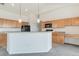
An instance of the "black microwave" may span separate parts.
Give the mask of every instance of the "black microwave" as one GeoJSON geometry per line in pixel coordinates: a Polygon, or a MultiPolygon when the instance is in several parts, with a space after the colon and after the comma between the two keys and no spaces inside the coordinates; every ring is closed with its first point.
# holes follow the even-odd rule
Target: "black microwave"
{"type": "Polygon", "coordinates": [[[45,23],[45,28],[52,28],[52,23],[47,23],[46,25],[45,23]]]}
{"type": "Polygon", "coordinates": [[[27,32],[25,31],[30,32],[30,25],[22,25],[21,28],[22,33],[23,32],[27,32]]]}

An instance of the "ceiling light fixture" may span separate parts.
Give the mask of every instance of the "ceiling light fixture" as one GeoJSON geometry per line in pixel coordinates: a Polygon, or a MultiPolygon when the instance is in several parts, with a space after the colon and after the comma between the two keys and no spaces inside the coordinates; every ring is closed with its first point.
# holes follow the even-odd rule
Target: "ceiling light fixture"
{"type": "Polygon", "coordinates": [[[26,13],[28,10],[29,9],[25,9],[26,13]]]}
{"type": "Polygon", "coordinates": [[[39,10],[39,2],[37,7],[38,9],[37,20],[37,22],[40,23],[40,19],[39,10]]]}
{"type": "Polygon", "coordinates": [[[16,5],[14,3],[10,3],[12,4],[10,5],[14,7],[16,5]]]}
{"type": "Polygon", "coordinates": [[[19,10],[20,16],[19,14],[20,18],[19,16],[20,19],[18,21],[20,24],[22,22],[21,15],[21,2],[19,5],[19,10]]]}
{"type": "Polygon", "coordinates": [[[23,20],[19,19],[19,23],[23,22],[21,21],[23,20]]]}
{"type": "Polygon", "coordinates": [[[40,23],[40,19],[38,14],[37,17],[37,22],[40,23]]]}

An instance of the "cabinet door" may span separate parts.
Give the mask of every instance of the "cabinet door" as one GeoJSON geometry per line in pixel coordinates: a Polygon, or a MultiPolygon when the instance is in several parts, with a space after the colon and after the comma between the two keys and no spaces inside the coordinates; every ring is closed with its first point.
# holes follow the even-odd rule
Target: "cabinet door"
{"type": "Polygon", "coordinates": [[[3,47],[7,46],[7,33],[3,33],[2,36],[3,41],[2,42],[3,47]]]}
{"type": "Polygon", "coordinates": [[[64,20],[54,20],[53,23],[53,27],[56,28],[60,28],[64,27],[64,20]]]}
{"type": "Polygon", "coordinates": [[[3,27],[7,27],[7,25],[6,22],[7,24],[6,20],[3,20],[3,27]]]}
{"type": "Polygon", "coordinates": [[[40,25],[41,28],[45,28],[45,22],[41,22],[40,25]]]}
{"type": "Polygon", "coordinates": [[[18,25],[17,21],[13,20],[3,20],[3,27],[9,27],[13,28],[17,27],[17,23],[18,25]]]}
{"type": "Polygon", "coordinates": [[[0,47],[2,44],[3,39],[2,38],[2,34],[0,32],[0,47]]]}
{"type": "Polygon", "coordinates": [[[53,28],[59,27],[58,26],[58,25],[57,22],[58,24],[57,20],[53,20],[53,28]]]}
{"type": "Polygon", "coordinates": [[[65,19],[64,22],[65,22],[65,26],[71,26],[72,24],[72,19],[65,19]]]}
{"type": "Polygon", "coordinates": [[[64,33],[57,32],[53,32],[53,43],[65,44],[64,43],[64,33]]]}
{"type": "Polygon", "coordinates": [[[16,21],[16,26],[17,28],[21,28],[22,22],[16,21]]]}
{"type": "Polygon", "coordinates": [[[0,19],[0,27],[3,27],[3,21],[4,20],[0,19]]]}
{"type": "Polygon", "coordinates": [[[79,25],[79,18],[73,18],[72,21],[72,25],[79,25]]]}
{"type": "Polygon", "coordinates": [[[3,27],[11,27],[11,23],[12,24],[9,20],[3,20],[3,27]]]}
{"type": "Polygon", "coordinates": [[[64,44],[64,34],[62,33],[60,33],[57,35],[58,43],[63,44],[64,44]]]}
{"type": "Polygon", "coordinates": [[[7,44],[7,34],[5,33],[0,33],[0,46],[5,47],[7,44]]]}
{"type": "Polygon", "coordinates": [[[16,26],[17,22],[13,20],[9,21],[12,22],[8,24],[12,25],[10,27],[16,28],[16,26]]]}
{"type": "Polygon", "coordinates": [[[57,43],[57,36],[56,32],[53,32],[52,35],[52,39],[53,43],[57,43]]]}

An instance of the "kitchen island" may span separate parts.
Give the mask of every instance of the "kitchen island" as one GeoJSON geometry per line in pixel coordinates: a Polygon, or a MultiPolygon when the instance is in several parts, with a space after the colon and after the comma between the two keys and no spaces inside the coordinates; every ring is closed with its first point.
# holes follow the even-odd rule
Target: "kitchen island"
{"type": "Polygon", "coordinates": [[[9,54],[14,54],[27,53],[33,53],[44,52],[48,52],[52,47],[52,32],[10,32],[8,33],[7,34],[7,50],[9,54]]]}

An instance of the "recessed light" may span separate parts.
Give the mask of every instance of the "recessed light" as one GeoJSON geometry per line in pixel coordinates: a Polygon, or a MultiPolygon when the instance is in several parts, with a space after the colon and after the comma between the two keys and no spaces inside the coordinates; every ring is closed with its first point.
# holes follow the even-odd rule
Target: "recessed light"
{"type": "Polygon", "coordinates": [[[28,10],[29,9],[25,9],[26,13],[28,10]]]}
{"type": "Polygon", "coordinates": [[[14,3],[10,3],[12,4],[10,5],[14,7],[16,5],[14,3]]]}

